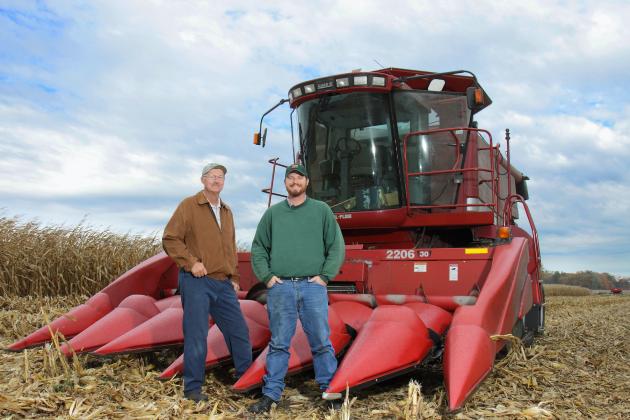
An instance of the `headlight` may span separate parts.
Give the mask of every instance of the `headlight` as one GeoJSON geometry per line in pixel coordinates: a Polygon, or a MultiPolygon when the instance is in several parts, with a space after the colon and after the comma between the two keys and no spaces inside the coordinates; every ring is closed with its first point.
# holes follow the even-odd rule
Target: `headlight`
{"type": "Polygon", "coordinates": [[[361,76],[354,76],[353,80],[353,84],[356,86],[362,86],[367,85],[368,80],[367,75],[363,75],[361,76]]]}

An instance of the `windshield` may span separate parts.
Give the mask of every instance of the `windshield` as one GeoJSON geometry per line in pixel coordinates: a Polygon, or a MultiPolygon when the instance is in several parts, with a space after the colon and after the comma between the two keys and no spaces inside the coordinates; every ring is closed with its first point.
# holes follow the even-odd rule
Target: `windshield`
{"type": "Polygon", "coordinates": [[[395,161],[388,101],[386,94],[357,92],[348,94],[325,96],[301,104],[298,108],[298,132],[303,154],[303,158],[308,170],[310,181],[308,191],[309,196],[324,201],[336,212],[372,210],[400,207],[399,184],[395,161]]]}
{"type": "MultiPolygon", "coordinates": [[[[401,142],[406,134],[413,132],[468,126],[470,115],[465,96],[438,92],[414,91],[398,91],[393,94],[398,132],[401,142]]],[[[457,142],[450,131],[410,136],[407,143],[408,173],[429,172],[459,169],[462,163],[461,156],[465,149],[466,135],[462,130],[456,132],[457,142]]],[[[457,186],[463,181],[461,172],[409,176],[409,201],[411,205],[447,205],[455,202],[458,191],[457,186]]]]}

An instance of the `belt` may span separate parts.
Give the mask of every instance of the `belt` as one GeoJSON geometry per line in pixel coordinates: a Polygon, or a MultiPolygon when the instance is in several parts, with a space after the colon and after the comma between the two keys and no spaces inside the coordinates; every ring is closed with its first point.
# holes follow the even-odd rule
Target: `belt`
{"type": "Polygon", "coordinates": [[[315,276],[302,276],[298,277],[281,277],[281,280],[297,281],[308,280],[315,276]]]}

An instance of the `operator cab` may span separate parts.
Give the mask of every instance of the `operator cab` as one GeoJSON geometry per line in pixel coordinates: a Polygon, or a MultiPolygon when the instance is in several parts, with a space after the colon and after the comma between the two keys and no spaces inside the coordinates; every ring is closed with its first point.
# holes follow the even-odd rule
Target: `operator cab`
{"type": "MultiPolygon", "coordinates": [[[[512,167],[502,156],[488,131],[477,128],[472,116],[492,103],[471,72],[463,71],[436,73],[390,68],[370,72],[355,72],[320,78],[298,84],[290,89],[288,99],[284,99],[264,114],[262,118],[282,103],[289,102],[297,117],[292,134],[299,144],[298,160],[306,165],[310,180],[307,194],[328,204],[335,213],[346,238],[352,237],[353,242],[396,244],[401,247],[422,243],[429,236],[453,244],[451,237],[471,237],[470,228],[503,224],[506,200],[511,200],[512,191],[526,193],[525,176],[512,167]],[[454,232],[455,228],[469,233],[454,232]]],[[[256,132],[253,143],[265,145],[266,129],[262,136],[256,132]]],[[[263,190],[269,194],[269,205],[273,193],[273,174],[271,188],[263,190]]],[[[515,209],[506,220],[518,217],[515,209]]],[[[480,235],[494,235],[493,231],[482,231],[480,235]]],[[[272,159],[275,174],[276,159],[272,159]]]]}
{"type": "MultiPolygon", "coordinates": [[[[302,156],[310,174],[309,195],[328,203],[334,212],[351,212],[400,208],[405,200],[402,161],[399,157],[403,151],[403,138],[410,133],[434,129],[467,126],[470,119],[466,96],[461,94],[407,90],[397,90],[390,93],[355,92],[321,96],[302,103],[297,107],[299,140],[302,147],[302,156]]],[[[458,154],[454,147],[462,147],[466,139],[465,133],[460,133],[460,146],[455,145],[449,133],[437,133],[429,137],[425,135],[410,137],[406,151],[409,172],[424,172],[452,169],[458,154]]],[[[453,204],[455,197],[455,185],[450,174],[412,177],[409,183],[409,200],[412,205],[453,204]]]]}

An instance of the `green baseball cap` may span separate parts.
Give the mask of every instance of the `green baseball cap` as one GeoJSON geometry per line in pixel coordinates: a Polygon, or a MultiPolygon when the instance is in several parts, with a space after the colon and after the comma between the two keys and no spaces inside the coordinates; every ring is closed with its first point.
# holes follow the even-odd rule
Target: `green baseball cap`
{"type": "Polygon", "coordinates": [[[210,170],[215,169],[219,169],[223,171],[224,175],[228,172],[225,166],[217,163],[210,163],[206,165],[205,165],[202,171],[202,176],[205,176],[210,170]]]}
{"type": "Polygon", "coordinates": [[[297,173],[302,175],[306,177],[308,177],[307,171],[306,171],[305,167],[301,164],[293,163],[295,164],[290,165],[286,168],[285,175],[285,179],[291,173],[297,173]]]}

